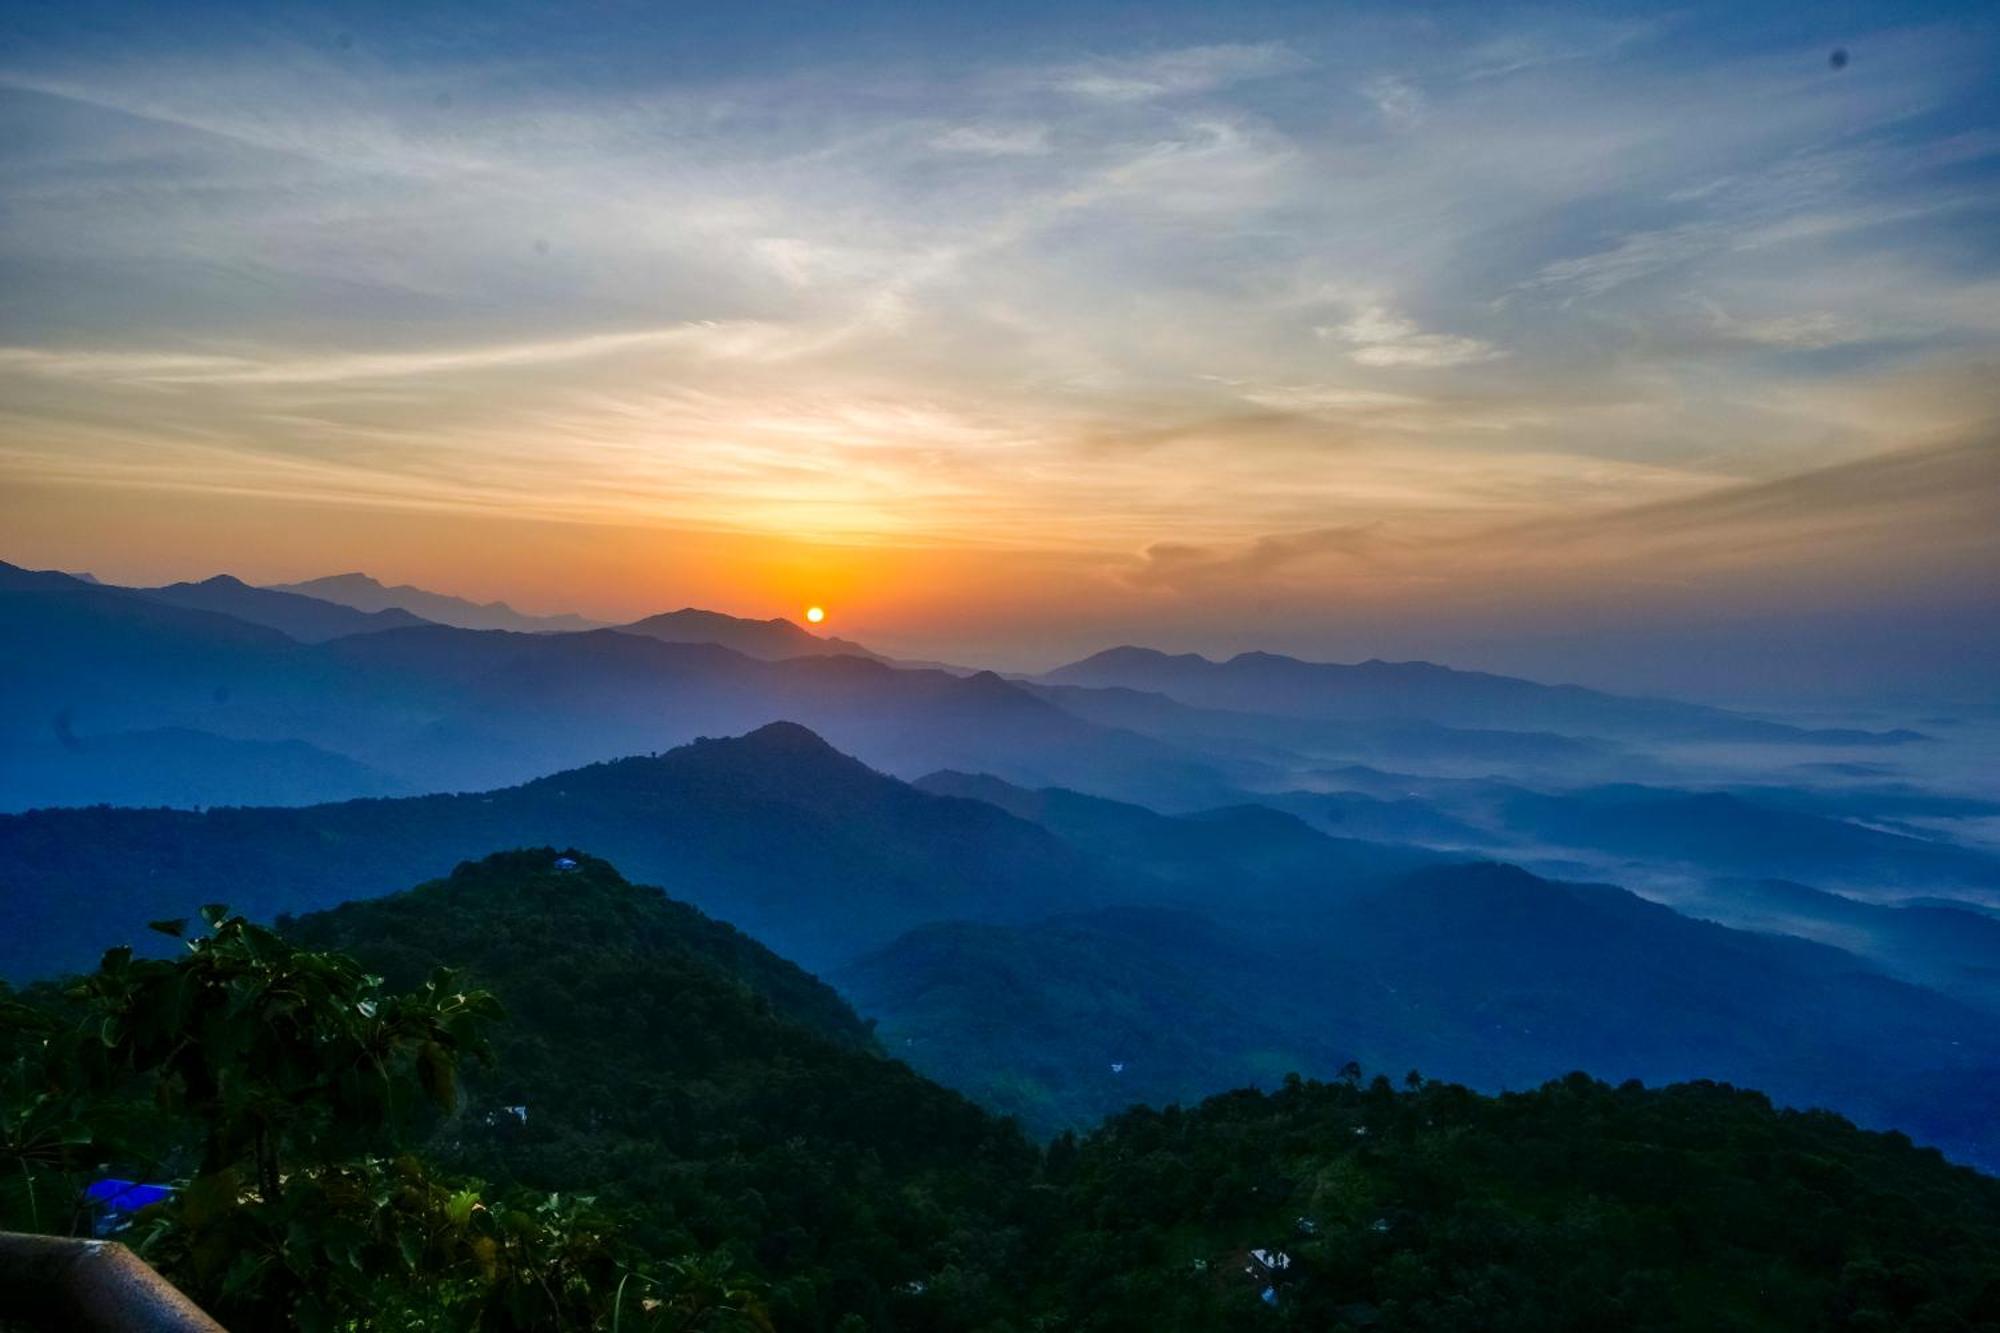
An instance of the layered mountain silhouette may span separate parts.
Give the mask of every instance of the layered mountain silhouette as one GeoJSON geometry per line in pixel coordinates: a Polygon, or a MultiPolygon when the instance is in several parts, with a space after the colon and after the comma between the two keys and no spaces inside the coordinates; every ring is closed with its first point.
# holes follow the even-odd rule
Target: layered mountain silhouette
{"type": "Polygon", "coordinates": [[[1220,662],[1194,654],[1170,655],[1150,649],[1125,645],[1056,669],[1040,678],[1049,684],[1124,688],[1154,692],[1197,707],[1328,720],[1426,722],[1450,727],[1542,731],[1576,735],[1694,741],[1782,741],[1830,744],[1891,744],[1920,739],[1917,733],[1803,729],[1703,706],[1665,700],[1622,697],[1571,685],[1551,685],[1420,662],[1315,663],[1266,652],[1247,652],[1220,662]]]}
{"type": "Polygon", "coordinates": [[[346,756],[300,741],[239,740],[191,729],[170,727],[89,734],[61,731],[50,742],[23,746],[0,759],[0,810],[105,803],[128,806],[301,805],[321,800],[330,792],[385,796],[406,794],[401,783],[346,756]]]}
{"type": "MultiPolygon", "coordinates": [[[[593,848],[838,983],[880,1027],[889,1049],[943,1080],[1049,1130],[1141,1097],[1186,1097],[1296,1069],[1323,1074],[1350,1057],[1373,1069],[1420,1068],[1489,1088],[1526,1086],[1579,1066],[1613,1078],[1724,1078],[1763,1087],[1787,1103],[1829,1105],[1872,1123],[1897,1125],[1978,1161],[2000,1160],[1986,1108],[2000,1060],[1989,1014],[1898,980],[1842,949],[1694,920],[1615,888],[1550,881],[1504,865],[1443,863],[1431,854],[1331,837],[1275,810],[1238,807],[1180,818],[1062,791],[1032,790],[962,774],[932,776],[924,790],[868,768],[796,724],[771,724],[739,739],[701,741],[662,755],[606,762],[496,791],[287,808],[50,810],[0,817],[0,882],[17,929],[0,938],[0,971],[19,978],[82,966],[109,941],[150,942],[142,924],[221,899],[263,918],[379,896],[500,844],[593,848]]],[[[342,640],[362,646],[425,630],[342,640]]]]}
{"type": "Polygon", "coordinates": [[[84,966],[112,939],[146,947],[146,921],[183,915],[216,900],[263,918],[386,894],[499,846],[533,842],[594,848],[682,899],[726,918],[807,966],[824,966],[885,942],[917,923],[948,918],[1022,922],[1072,905],[1116,898],[1103,870],[1060,839],[989,804],[929,794],[871,770],[794,724],[772,724],[739,739],[698,742],[661,756],[613,761],[497,791],[288,808],[48,810],[0,817],[0,881],[17,928],[0,937],[0,976],[42,975],[84,966]]]}
{"type": "Polygon", "coordinates": [[[1291,910],[1228,911],[1198,917],[1124,910],[1065,915],[1031,926],[927,926],[835,975],[863,1012],[879,1017],[884,1042],[917,1067],[1048,1130],[1086,1122],[1133,1099],[1187,1099],[1217,1079],[1271,1081],[1283,1068],[1355,1059],[1370,1069],[1418,1068],[1487,1088],[1531,1086],[1566,1068],[1589,1068],[1610,1079],[1718,1078],[1759,1086],[1792,1105],[1827,1105],[1874,1124],[1894,1124],[1978,1161],[2000,1162],[2000,1140],[1983,1108],[2000,1083],[2000,1044],[1986,1015],[1931,991],[1890,979],[1843,950],[1696,921],[1612,887],[1556,883],[1507,866],[1475,864],[1427,868],[1375,891],[1322,896],[1291,910]]]}
{"type": "Polygon", "coordinates": [[[199,725],[199,721],[175,713],[199,700],[223,701],[237,688],[279,679],[301,655],[302,645],[282,632],[223,613],[157,602],[126,590],[87,584],[64,575],[17,570],[9,566],[0,573],[0,684],[0,733],[18,737],[72,727],[96,732],[161,725],[199,725]]]}
{"type": "Polygon", "coordinates": [[[45,592],[102,586],[95,577],[87,574],[74,574],[50,570],[31,570],[0,561],[0,592],[45,592]]]}
{"type": "Polygon", "coordinates": [[[1741,928],[1800,936],[1838,947],[1875,961],[1893,975],[1927,986],[2000,1015],[2000,917],[1967,904],[1939,901],[1873,903],[1786,880],[1716,879],[1674,900],[1680,911],[1741,928]]]}
{"type": "Polygon", "coordinates": [[[1257,711],[1192,706],[1158,692],[1115,685],[1089,686],[1028,682],[1035,694],[1078,716],[1105,725],[1130,728],[1197,751],[1269,762],[1309,763],[1316,755],[1412,764],[1438,764],[1476,773],[1502,769],[1558,772],[1569,775],[1598,773],[1628,778],[1645,771],[1648,759],[1623,745],[1598,737],[1504,728],[1447,726],[1431,721],[1361,716],[1335,719],[1283,715],[1268,705],[1257,711]]]}
{"type": "Polygon", "coordinates": [[[1823,791],[1756,784],[1705,790],[1623,783],[1540,790],[1496,778],[1440,778],[1350,765],[1309,774],[1322,789],[1267,793],[1262,799],[1327,832],[1448,848],[1474,848],[1550,866],[1567,860],[1613,879],[1630,874],[1691,886],[1709,877],[1801,879],[1876,899],[1900,899],[1931,890],[1988,899],[2000,894],[2000,855],[1930,834],[1882,826],[1883,816],[1900,811],[1966,817],[1986,814],[1988,804],[1973,798],[1917,792],[1898,786],[1823,791]]]}
{"type": "Polygon", "coordinates": [[[931,793],[982,800],[1044,827],[1090,855],[1147,877],[1146,899],[1238,915],[1277,906],[1290,911],[1323,895],[1347,892],[1437,861],[1438,856],[1416,848],[1329,836],[1293,816],[1259,805],[1230,806],[1183,816],[1165,816],[1144,807],[1058,788],[1030,791],[993,777],[944,771],[919,779],[916,786],[931,793]]]}
{"type": "Polygon", "coordinates": [[[1693,866],[1727,874],[1800,879],[1846,887],[1874,896],[1903,896],[1914,886],[1943,885],[2000,893],[2000,857],[1967,848],[1795,810],[1770,808],[1727,792],[1687,792],[1623,785],[1556,794],[1514,792],[1503,800],[1501,815],[1515,834],[1661,866],[1693,866]]]}
{"type": "Polygon", "coordinates": [[[367,574],[355,572],[272,586],[277,591],[301,594],[368,612],[398,609],[430,622],[470,629],[493,629],[526,632],[569,632],[603,628],[603,623],[572,614],[532,615],[519,612],[503,601],[480,603],[407,585],[387,586],[367,574]]]}
{"type": "MultiPolygon", "coordinates": [[[[766,662],[710,643],[669,643],[621,631],[533,634],[420,625],[306,643],[247,620],[53,576],[17,571],[0,579],[0,630],[12,650],[0,662],[0,734],[16,745],[16,806],[58,799],[34,787],[37,760],[72,736],[177,728],[240,741],[297,741],[354,761],[402,790],[462,790],[502,785],[596,760],[671,747],[703,735],[740,733],[781,717],[802,721],[875,766],[911,776],[945,766],[993,771],[1024,782],[1112,789],[1182,807],[1219,802],[1234,790],[1219,765],[1136,733],[1087,723],[991,673],[902,670],[847,653],[766,662]]],[[[61,799],[109,799],[119,787],[94,791],[66,783],[61,799]]],[[[373,784],[316,793],[323,799],[381,790],[373,784]]]]}
{"type": "Polygon", "coordinates": [[[845,655],[884,660],[857,643],[834,637],[821,637],[786,619],[752,620],[694,608],[683,608],[617,627],[622,631],[672,643],[713,643],[756,658],[775,660],[804,656],[845,655]]]}
{"type": "Polygon", "coordinates": [[[154,602],[229,615],[248,622],[272,628],[302,642],[319,642],[347,635],[426,624],[425,620],[397,606],[366,612],[332,601],[288,591],[254,587],[228,575],[219,575],[207,580],[134,590],[141,596],[154,602]]]}

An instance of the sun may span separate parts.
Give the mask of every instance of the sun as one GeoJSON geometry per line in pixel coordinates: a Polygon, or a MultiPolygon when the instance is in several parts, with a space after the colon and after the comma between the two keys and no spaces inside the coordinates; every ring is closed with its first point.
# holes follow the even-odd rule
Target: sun
{"type": "Polygon", "coordinates": [[[822,607],[816,605],[808,608],[805,613],[805,617],[810,623],[817,624],[823,622],[827,614],[822,607]]]}

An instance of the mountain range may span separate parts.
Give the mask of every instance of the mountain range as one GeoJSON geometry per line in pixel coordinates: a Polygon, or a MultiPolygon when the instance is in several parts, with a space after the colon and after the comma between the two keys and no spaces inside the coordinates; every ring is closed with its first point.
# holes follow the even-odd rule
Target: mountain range
{"type": "Polygon", "coordinates": [[[1497,778],[1441,778],[1351,765],[1309,774],[1315,788],[1264,793],[1259,799],[1328,832],[1497,855],[1574,874],[1584,873],[1639,880],[1649,888],[1685,891],[1712,877],[1795,879],[1882,901],[1944,891],[1974,901],[2000,900],[2000,858],[1984,848],[1956,843],[1931,830],[1895,825],[1895,813],[1916,810],[1977,820],[1988,807],[1983,801],[1949,794],[1915,793],[1900,785],[1848,787],[1834,790],[1749,784],[1706,789],[1623,783],[1533,787],[1497,778]]]}
{"type": "Polygon", "coordinates": [[[20,977],[80,965],[109,939],[145,944],[144,923],[222,899],[264,918],[380,896],[500,844],[542,842],[603,853],[834,981],[912,1065],[1045,1131],[1084,1123],[1133,1099],[1194,1097],[1220,1086],[1330,1070],[1352,1057],[1372,1068],[1421,1068],[1483,1087],[1527,1087],[1574,1067],[1651,1080],[1716,1076],[1763,1087],[1787,1103],[1832,1105],[1868,1123],[1897,1125],[1977,1162],[2000,1160],[1986,1108],[2000,1069],[1990,1016],[1833,947],[1694,920],[1610,886],[1554,882],[1513,868],[1329,836],[1280,811],[1243,807],[1178,817],[1072,793],[1011,788],[992,779],[940,773],[916,787],[865,767],[796,724],[773,724],[743,737],[591,766],[500,790],[285,809],[51,810],[0,817],[0,880],[19,929],[0,942],[0,971],[20,977]]]}
{"type": "MultiPolygon", "coordinates": [[[[509,1014],[494,1035],[494,1060],[464,1069],[463,1107],[420,1146],[443,1167],[549,1195],[588,1194],[617,1212],[632,1239],[657,1254],[727,1249],[764,1294],[759,1323],[779,1330],[960,1330],[1068,1326],[1118,1333],[1164,1328],[1375,1327],[1395,1318],[1434,1328],[1504,1292],[1511,1328],[1813,1326],[1837,1305],[1889,1327],[1975,1327],[1991,1308],[2000,1187],[1894,1135],[1861,1134],[1837,1116],[1777,1110],[1766,1097],[1703,1081],[1652,1090],[1571,1075],[1531,1091],[1490,1098],[1438,1079],[1281,1081],[1267,1095],[1240,1089],[1186,1107],[1136,1108],[1038,1151],[1005,1122],[884,1056],[870,1025],[830,989],[744,935],[580,852],[540,848],[487,856],[413,890],[281,923],[293,943],[351,954],[399,991],[419,986],[441,965],[496,993],[509,1014]]],[[[1251,1004],[1222,1015],[1252,1035],[1270,1027],[1251,1004]]],[[[1147,1077],[1141,1064],[1101,1076],[1136,1092],[1147,1077]]],[[[1041,1011],[1038,991],[1021,997],[1027,1031],[1041,1011]]]]}
{"type": "Polygon", "coordinates": [[[271,628],[302,642],[314,643],[345,636],[431,623],[397,606],[366,612],[326,600],[289,591],[254,587],[225,574],[207,580],[132,590],[139,596],[160,603],[222,614],[271,628]]]}
{"type": "Polygon", "coordinates": [[[1834,745],[1901,744],[1923,738],[1911,730],[1807,729],[1672,700],[1623,697],[1572,685],[1550,685],[1423,662],[1316,663],[1265,652],[1245,652],[1220,663],[1195,654],[1170,655],[1150,649],[1125,645],[1049,671],[1039,679],[1049,684],[1132,689],[1160,694],[1194,707],[1332,721],[1419,722],[1449,727],[1541,731],[1572,735],[1675,741],[1777,741],[1834,745]]]}
{"type": "Polygon", "coordinates": [[[1890,904],[1872,903],[1791,881],[1715,879],[1673,900],[1677,910],[1744,929],[1810,938],[1870,959],[1892,975],[1933,988],[2000,1017],[2000,917],[1966,903],[1940,900],[1914,900],[1890,904]]]}
{"type": "Polygon", "coordinates": [[[815,635],[787,619],[749,620],[691,607],[618,626],[622,632],[641,635],[668,643],[713,643],[751,657],[773,660],[804,656],[843,655],[885,660],[860,645],[836,637],[815,635]]]}
{"type": "Polygon", "coordinates": [[[536,842],[592,848],[813,967],[833,964],[923,921],[952,918],[1025,921],[1070,904],[1115,898],[1103,872],[1050,832],[982,802],[931,795],[868,769],[797,725],[780,723],[738,739],[697,742],[666,754],[608,762],[501,790],[288,808],[223,808],[207,810],[59,809],[0,816],[0,881],[16,919],[36,926],[0,939],[0,976],[34,975],[84,966],[110,935],[145,948],[145,921],[185,914],[201,902],[222,900],[264,919],[387,894],[499,846],[536,842]],[[65,910],[80,896],[94,905],[87,916],[65,910]]]}
{"type": "Polygon", "coordinates": [[[1028,791],[1054,789],[1220,821],[1284,810],[1319,834],[1510,859],[1564,878],[1609,878],[1668,896],[1712,877],[1787,879],[1878,900],[1938,893],[2000,901],[2000,856],[1953,840],[1946,824],[1989,817],[1996,803],[1901,782],[1785,774],[1788,782],[1692,783],[1670,737],[1736,735],[1782,754],[1845,744],[1876,753],[1909,733],[1801,728],[1668,701],[1635,700],[1418,664],[1342,667],[1253,654],[1224,663],[1119,649],[1051,675],[1108,675],[1177,690],[1195,703],[1127,684],[1077,685],[903,666],[781,621],[746,621],[688,609],[612,631],[520,633],[422,623],[403,610],[364,612],[223,577],[160,589],[123,589],[9,567],[0,568],[0,766],[0,810],[71,804],[309,804],[352,797],[495,789],[584,765],[794,719],[876,769],[912,780],[940,770],[992,777],[1028,791]],[[1526,729],[1559,722],[1617,736],[1526,729]]]}
{"type": "Polygon", "coordinates": [[[0,798],[12,808],[170,788],[169,777],[200,776],[186,790],[198,794],[229,787],[227,773],[195,774],[204,755],[225,763],[236,742],[297,742],[352,762],[367,780],[345,786],[331,768],[318,800],[389,790],[462,790],[510,783],[584,763],[672,746],[705,734],[740,732],[779,718],[801,719],[878,767],[913,775],[941,767],[985,768],[1030,782],[1115,787],[1171,803],[1216,801],[1232,790],[1218,766],[1146,737],[1085,722],[993,674],[900,669],[844,651],[768,662],[710,643],[665,642],[621,630],[529,634],[420,624],[307,643],[235,615],[174,605],[59,575],[0,571],[0,630],[21,649],[0,658],[0,737],[10,742],[0,776],[0,798]],[[91,762],[91,751],[72,742],[140,731],[191,739],[156,778],[91,762]],[[59,752],[69,752],[62,782],[45,781],[59,752]]]}
{"type": "Polygon", "coordinates": [[[433,623],[471,629],[528,632],[575,632],[606,627],[603,623],[570,613],[542,616],[525,614],[500,601],[481,603],[408,585],[387,586],[365,573],[354,572],[271,586],[276,591],[297,594],[371,613],[397,609],[433,623]]]}
{"type": "Polygon", "coordinates": [[[1130,1102],[1184,1101],[1222,1083],[1269,1083],[1289,1068],[1323,1072],[1351,1058],[1371,1069],[1416,1068],[1484,1088],[1530,1087],[1569,1067],[1651,1082],[1705,1076],[1764,1088],[1783,1103],[1832,1106],[1866,1123],[1897,1126],[1975,1162],[2000,1163],[2000,1143],[1984,1110],[2000,1087],[2000,1049],[1989,1014],[1886,976],[1852,954],[1824,946],[1696,921],[1612,887],[1555,883],[1510,867],[1473,864],[1422,870],[1378,889],[1320,897],[1293,911],[1170,913],[1125,909],[1066,915],[1028,926],[938,924],[914,931],[833,977],[862,1011],[879,1018],[883,1041],[916,1067],[1047,1132],[1088,1124],[1130,1102]]]}

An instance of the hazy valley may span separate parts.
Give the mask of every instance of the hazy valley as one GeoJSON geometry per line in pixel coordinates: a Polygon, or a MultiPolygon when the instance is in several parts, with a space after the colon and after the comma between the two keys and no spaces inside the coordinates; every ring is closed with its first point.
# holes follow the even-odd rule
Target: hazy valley
{"type": "Polygon", "coordinates": [[[1035,678],[897,664],[793,626],[684,611],[623,628],[478,630],[426,623],[371,584],[360,607],[220,580],[160,590],[122,589],[12,569],[0,597],[10,643],[35,646],[8,661],[0,864],[14,921],[0,965],[16,981],[86,967],[112,938],[144,945],[143,924],[218,899],[263,920],[379,897],[509,846],[579,847],[741,929],[840,988],[899,1059],[1044,1133],[1086,1126],[1132,1102],[1167,1103],[1357,1063],[1498,1089],[1528,1087],[1578,1068],[1612,1080],[1723,1079],[1909,1132],[1972,1162],[2000,1162],[1986,1109],[2000,1078],[2000,857],[1975,834],[2000,801],[1928,765],[1952,740],[1898,725],[1832,727],[1411,664],[1324,666],[1257,654],[1218,663],[1121,648],[1035,678]]]}

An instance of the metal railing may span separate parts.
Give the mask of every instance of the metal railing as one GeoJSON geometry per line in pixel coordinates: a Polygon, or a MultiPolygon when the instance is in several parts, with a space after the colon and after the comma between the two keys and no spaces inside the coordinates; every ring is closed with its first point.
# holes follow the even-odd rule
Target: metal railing
{"type": "Polygon", "coordinates": [[[60,1330],[64,1333],[226,1333],[220,1325],[121,1243],[0,1232],[0,1328],[60,1330]]]}

